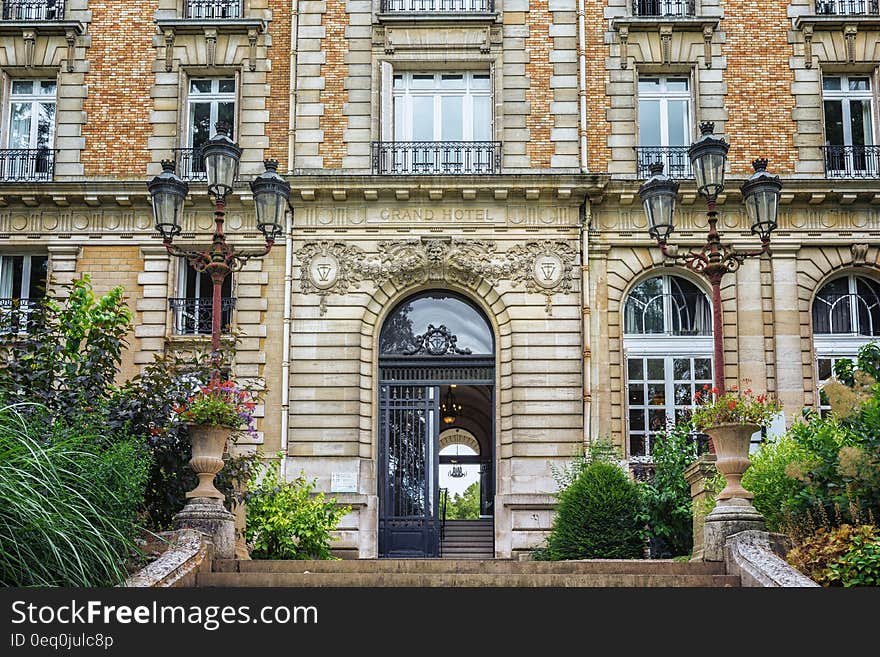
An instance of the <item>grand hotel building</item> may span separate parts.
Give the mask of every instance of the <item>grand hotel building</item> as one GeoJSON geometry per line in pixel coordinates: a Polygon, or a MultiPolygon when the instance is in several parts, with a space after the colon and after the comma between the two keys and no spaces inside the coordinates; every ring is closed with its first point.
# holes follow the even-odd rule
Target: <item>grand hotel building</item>
{"type": "Polygon", "coordinates": [[[499,558],[539,544],[550,524],[555,485],[550,468],[593,437],[611,436],[632,464],[650,460],[652,438],[665,422],[688,408],[695,388],[712,379],[712,309],[706,281],[666,262],[649,236],[637,191],[657,159],[680,184],[674,244],[699,247],[705,236],[705,205],[695,189],[686,150],[705,120],[730,142],[726,189],[718,204],[723,239],[737,247],[754,248],[738,189],[760,155],[785,184],[770,254],[748,261],[722,283],[725,379],[779,395],[789,423],[806,407],[822,406],[818,388],[837,360],[880,333],[880,154],[878,123],[880,16],[876,0],[606,0],[62,0],[0,0],[0,312],[20,312],[50,277],[59,283],[88,272],[99,292],[121,283],[136,317],[124,366],[128,375],[160,353],[205,342],[210,325],[210,281],[167,253],[154,229],[146,183],[171,158],[190,187],[180,244],[207,244],[213,221],[200,151],[217,121],[227,121],[242,148],[239,181],[228,203],[227,228],[236,245],[259,244],[249,180],[263,171],[263,159],[274,158],[292,189],[286,232],[266,258],[252,260],[224,286],[223,322],[241,335],[234,362],[236,376],[266,381],[257,445],[267,454],[284,451],[288,477],[303,471],[353,505],[337,545],[350,556],[437,555],[438,469],[449,463],[451,446],[480,471],[481,505],[499,558]],[[452,423],[442,421],[450,404],[457,406],[452,423]]]}

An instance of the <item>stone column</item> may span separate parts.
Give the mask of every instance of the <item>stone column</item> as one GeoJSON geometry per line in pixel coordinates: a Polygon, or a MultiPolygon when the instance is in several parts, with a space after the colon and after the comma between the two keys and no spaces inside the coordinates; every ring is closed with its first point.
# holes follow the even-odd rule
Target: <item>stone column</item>
{"type": "Polygon", "coordinates": [[[737,273],[736,280],[736,301],[738,380],[742,386],[751,388],[759,392],[767,392],[767,370],[765,358],[763,307],[763,296],[761,292],[761,261],[757,257],[745,261],[737,273]]]}
{"type": "Polygon", "coordinates": [[[777,394],[789,418],[794,417],[804,403],[804,371],[802,349],[803,345],[797,281],[797,248],[774,247],[772,259],[773,283],[773,297],[777,394]]]}
{"type": "Polygon", "coordinates": [[[703,454],[694,462],[687,467],[684,473],[686,480],[690,487],[692,499],[693,529],[693,540],[692,561],[699,561],[703,559],[704,547],[704,534],[705,510],[713,494],[707,487],[708,480],[715,474],[714,464],[716,459],[715,454],[703,454]]]}

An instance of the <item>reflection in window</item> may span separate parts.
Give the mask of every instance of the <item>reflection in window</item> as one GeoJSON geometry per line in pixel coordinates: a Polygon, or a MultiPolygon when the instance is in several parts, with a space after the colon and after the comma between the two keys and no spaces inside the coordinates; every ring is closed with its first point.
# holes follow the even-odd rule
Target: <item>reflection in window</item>
{"type": "Polygon", "coordinates": [[[628,296],[624,313],[624,333],[629,334],[660,334],[682,336],[690,335],[701,336],[711,335],[712,323],[710,304],[704,292],[694,284],[683,278],[675,276],[657,276],[646,280],[635,286],[628,296]]]}
{"type": "Polygon", "coordinates": [[[863,276],[853,275],[832,280],[821,288],[813,303],[813,328],[815,334],[880,336],[880,283],[863,276]]]}
{"type": "Polygon", "coordinates": [[[493,351],[493,334],[488,322],[480,311],[464,299],[447,292],[428,292],[406,300],[394,309],[384,323],[380,335],[380,353],[403,355],[419,351],[423,338],[431,325],[437,329],[445,326],[449,334],[455,338],[455,348],[462,352],[469,352],[473,355],[491,355],[493,351]]]}

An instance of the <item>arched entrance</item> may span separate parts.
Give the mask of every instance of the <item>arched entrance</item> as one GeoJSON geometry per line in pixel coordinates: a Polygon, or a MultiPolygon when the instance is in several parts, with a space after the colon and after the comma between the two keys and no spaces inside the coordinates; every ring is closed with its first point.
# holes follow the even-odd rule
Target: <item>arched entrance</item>
{"type": "Polygon", "coordinates": [[[443,290],[418,293],[404,300],[393,309],[382,326],[379,342],[379,479],[379,555],[383,557],[435,557],[439,554],[442,519],[440,480],[440,433],[458,428],[478,442],[477,458],[482,470],[481,512],[491,513],[494,496],[494,336],[490,324],[482,312],[463,296],[443,290]]]}

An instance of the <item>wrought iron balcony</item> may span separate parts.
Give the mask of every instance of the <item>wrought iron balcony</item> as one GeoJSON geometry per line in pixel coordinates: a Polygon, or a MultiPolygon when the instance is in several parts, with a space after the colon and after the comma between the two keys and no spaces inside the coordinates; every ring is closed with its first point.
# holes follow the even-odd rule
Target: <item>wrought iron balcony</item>
{"type": "Polygon", "coordinates": [[[816,15],[848,16],[869,15],[875,16],[880,15],[880,0],[816,0],[816,15]]]}
{"type": "Polygon", "coordinates": [[[237,19],[242,17],[242,4],[241,0],[186,0],[185,5],[185,17],[189,19],[200,20],[212,20],[237,19]]]}
{"type": "Polygon", "coordinates": [[[495,9],[495,0],[381,0],[380,9],[381,13],[492,13],[495,9]]]}
{"type": "Polygon", "coordinates": [[[27,331],[29,318],[36,309],[41,301],[39,298],[0,298],[0,333],[22,333],[27,331]]]}
{"type": "Polygon", "coordinates": [[[2,20],[7,21],[59,21],[64,19],[64,0],[2,0],[2,20]]]}
{"type": "Polygon", "coordinates": [[[501,171],[501,142],[481,141],[470,142],[460,141],[421,141],[417,142],[372,142],[373,173],[381,174],[452,175],[471,174],[495,174],[501,171]]]}
{"type": "Polygon", "coordinates": [[[179,148],[174,149],[174,156],[177,175],[184,180],[192,182],[207,182],[207,175],[204,160],[202,156],[200,147],[179,148]]]}
{"type": "Polygon", "coordinates": [[[825,164],[826,178],[837,178],[874,179],[880,178],[880,146],[873,145],[867,146],[851,146],[827,145],[823,147],[825,155],[825,164]]]}
{"type": "Polygon", "coordinates": [[[637,155],[637,174],[640,179],[646,179],[650,177],[650,167],[653,163],[660,162],[664,164],[664,173],[674,179],[688,179],[694,177],[688,153],[688,146],[640,146],[635,148],[637,155]]]}
{"type": "MultiPolygon", "coordinates": [[[[212,298],[169,298],[169,306],[174,314],[174,334],[179,335],[210,335],[212,330],[212,298]]],[[[232,312],[236,302],[235,298],[225,296],[221,301],[221,331],[226,332],[232,320],[232,312]]]]}
{"type": "Polygon", "coordinates": [[[1,149],[0,154],[0,182],[9,182],[52,181],[54,174],[55,152],[49,149],[1,149]]]}
{"type": "Polygon", "coordinates": [[[643,17],[684,17],[696,15],[695,6],[695,0],[633,0],[633,15],[643,17]]]}

